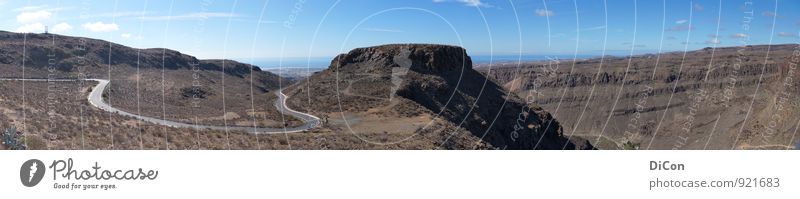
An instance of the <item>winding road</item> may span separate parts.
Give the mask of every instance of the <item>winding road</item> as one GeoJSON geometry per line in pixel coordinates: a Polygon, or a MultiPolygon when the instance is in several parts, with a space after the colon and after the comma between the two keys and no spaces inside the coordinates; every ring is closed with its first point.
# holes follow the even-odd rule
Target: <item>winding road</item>
{"type": "MultiPolygon", "coordinates": [[[[135,118],[150,123],[177,128],[188,128],[204,130],[223,130],[244,131],[249,133],[260,134],[294,133],[308,130],[317,127],[320,123],[320,119],[313,115],[293,110],[286,105],[287,96],[280,90],[276,93],[278,97],[274,104],[278,111],[284,114],[295,117],[303,121],[303,125],[297,127],[275,128],[248,127],[240,126],[222,126],[202,125],[183,123],[145,116],[138,115],[115,108],[103,101],[103,94],[110,82],[109,80],[99,79],[86,79],[86,81],[96,81],[98,83],[92,90],[87,99],[91,105],[105,111],[121,115],[135,118]]],[[[0,78],[0,81],[21,81],[54,82],[69,82],[82,81],[77,79],[26,79],[0,78]]]]}

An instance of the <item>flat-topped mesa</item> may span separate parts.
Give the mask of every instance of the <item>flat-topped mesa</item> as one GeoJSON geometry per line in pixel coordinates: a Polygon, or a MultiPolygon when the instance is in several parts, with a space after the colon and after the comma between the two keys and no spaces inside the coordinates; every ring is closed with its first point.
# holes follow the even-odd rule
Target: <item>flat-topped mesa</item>
{"type": "MultiPolygon", "coordinates": [[[[426,44],[392,44],[361,48],[357,48],[336,57],[327,70],[312,75],[306,83],[297,86],[288,92],[291,96],[301,94],[294,103],[298,106],[307,106],[311,110],[324,110],[328,112],[342,111],[342,106],[352,112],[373,114],[369,110],[380,110],[382,101],[367,100],[381,96],[389,100],[400,99],[398,107],[412,107],[423,113],[428,113],[448,124],[468,131],[471,138],[479,139],[494,148],[507,149],[593,149],[589,143],[564,137],[559,123],[546,111],[515,96],[506,92],[503,88],[473,69],[472,62],[465,49],[457,46],[426,44]],[[315,93],[307,96],[302,92],[315,93]]],[[[471,148],[475,143],[458,143],[463,148],[471,148]]]]}
{"type": "Polygon", "coordinates": [[[472,62],[465,49],[458,46],[431,44],[390,44],[377,46],[360,48],[354,49],[345,54],[341,54],[332,60],[330,68],[334,71],[345,71],[358,70],[364,72],[373,72],[376,70],[382,70],[378,67],[396,67],[403,64],[398,62],[397,55],[403,55],[404,60],[410,60],[411,64],[410,69],[422,73],[434,73],[454,71],[460,71],[464,69],[472,69],[472,62]]]}

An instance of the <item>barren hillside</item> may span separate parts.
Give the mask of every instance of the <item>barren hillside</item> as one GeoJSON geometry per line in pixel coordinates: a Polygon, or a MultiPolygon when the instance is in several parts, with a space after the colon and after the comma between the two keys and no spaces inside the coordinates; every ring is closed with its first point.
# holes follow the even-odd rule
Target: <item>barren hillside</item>
{"type": "Polygon", "coordinates": [[[260,126],[282,126],[281,116],[272,104],[276,97],[272,92],[292,82],[269,72],[263,71],[256,67],[231,60],[200,60],[192,56],[168,49],[136,49],[101,40],[52,34],[24,34],[0,32],[0,77],[53,78],[95,78],[111,80],[111,86],[105,100],[116,107],[132,113],[171,120],[209,125],[252,126],[254,121],[260,126]]]}
{"type": "MultiPolygon", "coordinates": [[[[446,148],[473,148],[479,145],[503,149],[533,149],[592,148],[582,141],[577,145],[562,136],[561,126],[545,111],[534,104],[526,104],[514,95],[510,95],[499,86],[473,69],[471,60],[462,47],[419,44],[394,44],[355,49],[346,54],[339,55],[332,61],[329,69],[318,73],[290,88],[287,94],[291,96],[289,104],[297,109],[310,111],[331,118],[330,127],[357,135],[378,132],[408,135],[403,139],[410,139],[416,136],[425,136],[425,132],[445,130],[445,133],[427,138],[446,148]],[[447,130],[443,126],[452,127],[447,130]]],[[[403,140],[368,140],[372,142],[391,143],[403,140]]]]}
{"type": "Polygon", "coordinates": [[[479,70],[517,94],[531,99],[555,116],[564,125],[565,135],[574,135],[588,139],[601,148],[700,149],[784,149],[794,146],[800,109],[797,99],[798,95],[796,66],[800,52],[797,45],[764,45],[720,48],[707,48],[686,53],[680,52],[635,56],[631,58],[611,57],[575,61],[569,60],[555,60],[500,67],[483,67],[479,70]]]}

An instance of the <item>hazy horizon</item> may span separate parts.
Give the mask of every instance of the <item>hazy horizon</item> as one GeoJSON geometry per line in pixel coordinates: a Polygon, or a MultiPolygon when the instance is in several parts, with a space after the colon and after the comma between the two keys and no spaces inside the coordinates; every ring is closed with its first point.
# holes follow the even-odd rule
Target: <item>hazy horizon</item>
{"type": "Polygon", "coordinates": [[[52,33],[101,39],[137,48],[169,48],[204,59],[234,59],[244,61],[251,59],[306,57],[331,57],[354,48],[391,43],[430,43],[456,45],[466,48],[469,54],[478,56],[491,55],[626,55],[688,50],[715,47],[785,43],[794,43],[798,36],[796,29],[800,26],[800,2],[794,1],[672,1],[529,1],[455,0],[379,1],[366,5],[359,1],[315,1],[213,2],[159,1],[147,2],[122,0],[111,3],[70,3],[46,0],[16,1],[1,0],[0,8],[10,11],[2,14],[6,21],[0,25],[0,29],[16,32],[42,33],[47,26],[52,33]]]}

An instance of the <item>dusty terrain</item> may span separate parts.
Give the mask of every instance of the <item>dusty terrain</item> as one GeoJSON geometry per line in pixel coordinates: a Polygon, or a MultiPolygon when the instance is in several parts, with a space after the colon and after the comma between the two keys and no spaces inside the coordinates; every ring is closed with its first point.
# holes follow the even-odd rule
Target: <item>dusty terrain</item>
{"type": "Polygon", "coordinates": [[[143,149],[147,150],[224,149],[405,149],[429,149],[438,147],[437,143],[428,141],[435,135],[450,133],[451,127],[444,126],[440,129],[419,131],[419,136],[401,143],[389,145],[369,144],[362,139],[377,140],[395,140],[408,134],[365,133],[357,137],[351,134],[335,132],[328,129],[319,129],[303,133],[260,135],[231,131],[231,132],[164,127],[105,112],[95,108],[86,101],[87,90],[93,86],[89,80],[82,85],[78,82],[60,82],[52,87],[46,82],[26,82],[23,101],[22,81],[8,81],[0,85],[0,127],[5,128],[14,126],[24,133],[29,149],[143,149]]]}
{"type": "Polygon", "coordinates": [[[798,45],[773,45],[718,48],[708,48],[687,52],[684,59],[683,52],[641,55],[632,58],[610,57],[585,60],[552,60],[518,65],[512,64],[496,67],[484,66],[479,69],[509,90],[540,105],[562,123],[566,135],[584,137],[600,148],[612,149],[629,148],[652,149],[782,149],[793,148],[798,139],[796,135],[800,115],[797,82],[798,45]]]}
{"type": "Polygon", "coordinates": [[[285,88],[290,108],[322,117],[323,126],[304,132],[291,134],[257,135],[242,132],[182,129],[154,125],[96,109],[85,100],[94,82],[36,82],[0,81],[0,128],[15,127],[23,133],[30,149],[593,149],[796,149],[799,111],[796,71],[800,49],[795,45],[751,46],[712,49],[708,48],[696,51],[621,57],[533,62],[473,68],[471,60],[462,47],[419,44],[395,44],[355,49],[332,60],[329,68],[297,81],[288,80],[249,65],[230,60],[202,60],[167,49],[135,49],[99,40],[48,34],[20,34],[0,32],[0,77],[24,78],[110,78],[111,84],[104,97],[109,104],[128,112],[188,123],[212,125],[280,127],[301,125],[301,120],[278,113],[273,105],[278,89],[285,88]]]}
{"type": "Polygon", "coordinates": [[[262,126],[283,126],[283,118],[288,119],[290,124],[296,125],[300,122],[290,117],[282,117],[272,105],[277,96],[272,92],[284,85],[292,82],[253,66],[230,60],[203,60],[168,49],[136,49],[100,40],[49,34],[24,34],[0,32],[0,38],[4,38],[0,44],[0,77],[25,78],[97,78],[111,80],[110,89],[104,97],[108,103],[125,111],[147,116],[184,122],[211,125],[250,126],[254,124],[262,126]],[[25,49],[25,58],[19,49],[25,49]]]}
{"type": "MultiPolygon", "coordinates": [[[[407,134],[409,138],[413,136],[413,132],[431,129],[441,129],[442,125],[459,127],[455,135],[441,138],[446,142],[440,143],[444,148],[458,148],[539,149],[592,148],[583,141],[569,140],[562,136],[560,125],[545,111],[533,104],[526,104],[514,95],[510,95],[499,86],[472,69],[472,62],[463,48],[451,46],[416,44],[396,44],[355,49],[336,57],[331,63],[331,67],[287,89],[287,95],[291,96],[289,104],[297,109],[329,117],[331,121],[328,127],[355,134],[381,132],[389,134],[407,134]]],[[[404,140],[378,140],[382,143],[396,143],[404,140]]]]}

